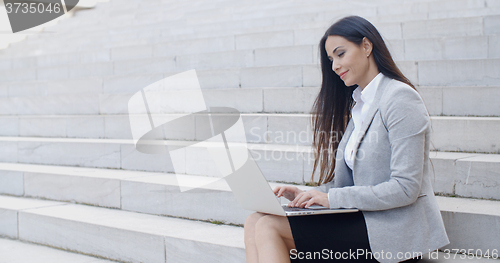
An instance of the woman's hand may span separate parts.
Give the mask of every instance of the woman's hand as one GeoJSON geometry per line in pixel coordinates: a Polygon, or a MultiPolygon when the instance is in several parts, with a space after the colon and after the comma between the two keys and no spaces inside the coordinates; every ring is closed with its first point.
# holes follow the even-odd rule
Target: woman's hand
{"type": "Polygon", "coordinates": [[[329,206],[328,197],[327,193],[324,193],[313,189],[306,192],[301,192],[303,193],[298,194],[292,202],[288,205],[294,207],[292,206],[303,208],[307,208],[312,205],[316,204],[317,205],[323,206],[328,208],[329,206]]]}
{"type": "Polygon", "coordinates": [[[283,196],[289,200],[294,200],[298,194],[299,194],[305,191],[303,191],[294,186],[277,186],[273,191],[277,197],[279,197],[283,196]]]}

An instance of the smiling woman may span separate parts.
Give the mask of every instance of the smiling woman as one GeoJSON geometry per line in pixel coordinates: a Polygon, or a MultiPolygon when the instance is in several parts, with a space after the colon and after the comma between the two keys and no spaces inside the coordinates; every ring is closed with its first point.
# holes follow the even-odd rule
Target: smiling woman
{"type": "Polygon", "coordinates": [[[347,40],[341,36],[329,35],[325,42],[325,47],[328,57],[332,64],[332,69],[344,82],[346,86],[350,86],[357,85],[363,88],[378,74],[378,70],[375,64],[370,62],[366,57],[369,57],[372,48],[372,44],[365,36],[360,46],[347,40]]]}
{"type": "Polygon", "coordinates": [[[425,254],[447,245],[449,242],[432,187],[429,153],[431,126],[430,118],[422,99],[416,89],[397,67],[377,29],[367,20],[358,16],[349,16],[338,21],[328,28],[318,45],[321,58],[322,80],[321,88],[313,106],[313,134],[314,162],[311,180],[319,166],[318,187],[308,191],[303,191],[294,186],[279,186],[274,189],[275,194],[291,200],[289,206],[302,208],[317,205],[333,208],[357,208],[360,212],[297,216],[288,218],[260,213],[250,214],[245,223],[245,239],[247,262],[304,262],[331,260],[342,260],[364,262],[416,262],[425,254]]]}

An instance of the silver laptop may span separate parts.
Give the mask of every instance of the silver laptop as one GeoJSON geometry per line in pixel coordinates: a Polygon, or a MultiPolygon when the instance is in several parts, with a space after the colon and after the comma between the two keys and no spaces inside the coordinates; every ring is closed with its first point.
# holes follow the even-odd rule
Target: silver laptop
{"type": "Polygon", "coordinates": [[[296,216],[322,214],[357,212],[359,209],[347,209],[343,208],[337,209],[332,209],[316,205],[309,208],[296,208],[288,207],[286,204],[282,205],[274,193],[266,179],[249,151],[248,154],[248,160],[242,167],[224,178],[233,192],[241,206],[245,209],[248,210],[277,215],[282,216],[296,216]]]}

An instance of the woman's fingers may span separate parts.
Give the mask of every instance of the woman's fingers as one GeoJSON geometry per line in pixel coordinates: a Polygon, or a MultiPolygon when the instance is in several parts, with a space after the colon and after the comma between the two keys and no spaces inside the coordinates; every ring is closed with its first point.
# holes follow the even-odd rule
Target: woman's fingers
{"type": "Polygon", "coordinates": [[[279,186],[275,188],[274,191],[275,195],[278,197],[284,196],[283,195],[283,194],[286,190],[286,188],[282,186],[279,186]]]}
{"type": "Polygon", "coordinates": [[[273,191],[275,195],[279,196],[281,192],[282,195],[284,189],[283,188],[282,186],[278,186],[274,188],[273,191]]]}
{"type": "Polygon", "coordinates": [[[284,187],[278,186],[277,189],[276,187],[274,192],[277,197],[282,197],[285,192],[286,192],[286,188],[284,187]]]}
{"type": "Polygon", "coordinates": [[[305,193],[305,192],[294,186],[278,186],[273,189],[274,194],[278,197],[282,197],[282,196],[288,199],[289,200],[297,200],[297,198],[300,194],[305,193]]]}
{"type": "Polygon", "coordinates": [[[305,202],[303,207],[308,208],[309,208],[309,206],[313,205],[317,202],[314,201],[316,201],[314,197],[310,199],[308,200],[310,201],[305,202]]]}
{"type": "Polygon", "coordinates": [[[283,195],[286,190],[286,188],[282,187],[279,191],[277,196],[279,197],[283,196],[283,195]]]}
{"type": "Polygon", "coordinates": [[[296,192],[296,187],[290,186],[277,186],[273,191],[277,197],[285,196],[286,197],[289,199],[294,197],[296,192]]]}
{"type": "Polygon", "coordinates": [[[299,194],[290,204],[290,206],[293,206],[302,208],[306,207],[307,208],[312,205],[317,204],[322,206],[329,207],[327,194],[314,190],[309,190],[311,191],[304,192],[299,194]]]}
{"type": "Polygon", "coordinates": [[[308,192],[301,192],[303,193],[299,193],[296,197],[291,203],[292,206],[298,207],[303,203],[307,201],[312,197],[310,193],[308,192]]]}

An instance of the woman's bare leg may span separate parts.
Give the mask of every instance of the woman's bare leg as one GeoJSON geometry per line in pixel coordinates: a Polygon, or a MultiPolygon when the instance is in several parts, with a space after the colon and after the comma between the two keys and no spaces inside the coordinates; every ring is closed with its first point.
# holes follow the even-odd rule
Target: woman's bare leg
{"type": "Polygon", "coordinates": [[[282,216],[267,215],[259,218],[255,226],[255,240],[258,253],[259,263],[265,263],[269,262],[276,263],[289,263],[290,259],[289,254],[290,250],[295,248],[295,245],[289,223],[287,218],[282,216]]]}
{"type": "Polygon", "coordinates": [[[267,215],[257,212],[248,216],[244,224],[244,236],[246,255],[246,262],[249,263],[258,263],[258,253],[255,241],[255,225],[259,219],[267,215]]]}
{"type": "Polygon", "coordinates": [[[277,216],[259,213],[258,212],[250,215],[245,222],[245,242],[247,263],[284,262],[290,262],[289,251],[295,247],[290,227],[286,217],[277,216]]]}

